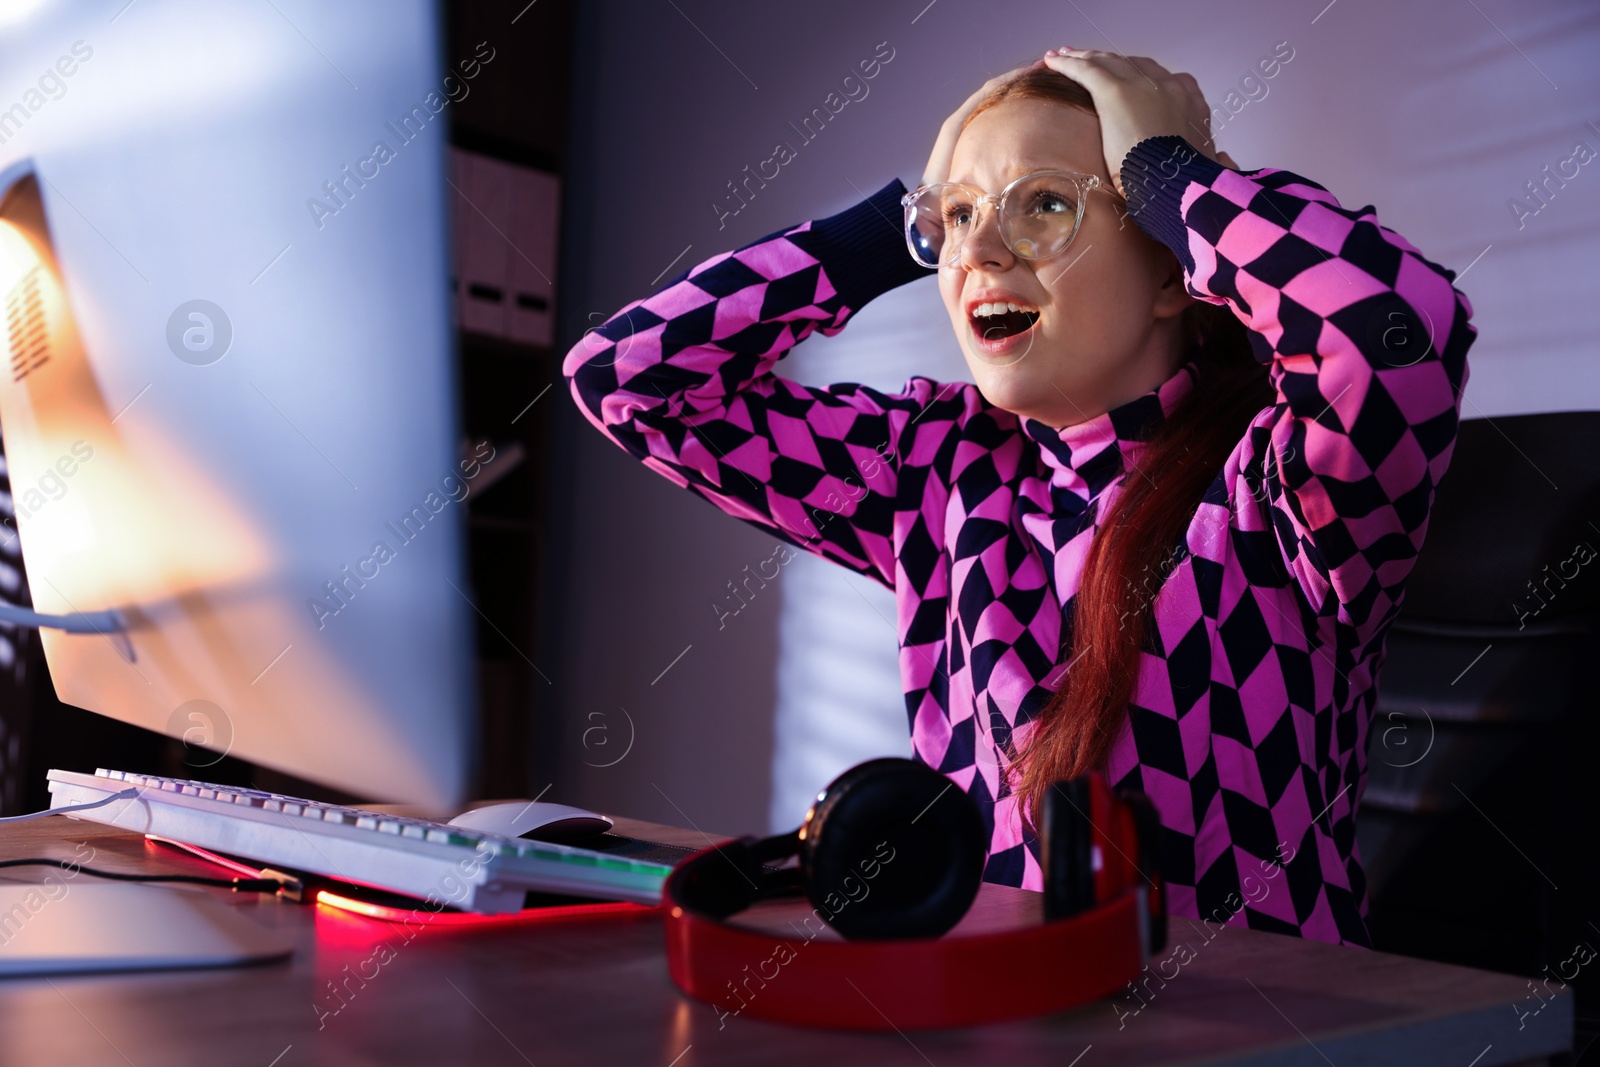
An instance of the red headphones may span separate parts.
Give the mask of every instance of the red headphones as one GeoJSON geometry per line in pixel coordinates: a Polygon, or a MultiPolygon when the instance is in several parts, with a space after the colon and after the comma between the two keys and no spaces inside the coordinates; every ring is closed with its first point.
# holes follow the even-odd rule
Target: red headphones
{"type": "Polygon", "coordinates": [[[820,793],[797,831],[761,840],[751,836],[698,851],[677,865],[662,889],[670,977],[684,993],[718,1007],[720,1018],[740,1014],[797,1025],[860,1030],[917,1029],[963,1026],[1050,1013],[1107,996],[1134,979],[1166,940],[1165,895],[1156,860],[1160,829],[1153,806],[1144,794],[1111,790],[1100,773],[1056,782],[1045,796],[1040,837],[1045,882],[1044,923],[1000,932],[944,938],[976,897],[987,856],[987,836],[976,802],[937,770],[913,760],[883,757],[852,767],[820,793]],[[758,900],[802,891],[815,907],[792,938],[734,926],[722,921],[758,900]],[[825,922],[848,940],[813,940],[825,922]],[[772,868],[790,855],[799,857],[796,866],[772,868]]]}

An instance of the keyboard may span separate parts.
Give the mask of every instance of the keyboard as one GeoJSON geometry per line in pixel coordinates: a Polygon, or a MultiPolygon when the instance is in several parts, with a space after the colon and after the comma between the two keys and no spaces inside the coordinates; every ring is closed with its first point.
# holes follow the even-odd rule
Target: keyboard
{"type": "Polygon", "coordinates": [[[659,904],[662,886],[673,865],[572,846],[529,840],[233,786],[99,769],[93,775],[52,769],[47,774],[52,809],[97,801],[132,788],[137,795],[70,816],[192,845],[273,868],[319,876],[484,914],[520,912],[530,891],[659,904]]]}

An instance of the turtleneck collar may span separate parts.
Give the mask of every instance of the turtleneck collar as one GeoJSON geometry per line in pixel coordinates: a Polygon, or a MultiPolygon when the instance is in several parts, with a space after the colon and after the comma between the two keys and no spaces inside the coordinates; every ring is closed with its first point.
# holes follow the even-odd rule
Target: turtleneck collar
{"type": "Polygon", "coordinates": [[[1024,433],[1039,444],[1042,462],[1049,468],[1051,485],[1067,489],[1087,500],[1092,498],[1125,471],[1127,462],[1132,459],[1192,389],[1200,371],[1192,357],[1160,385],[1093,418],[1057,429],[1025,415],[1020,422],[1024,433]]]}

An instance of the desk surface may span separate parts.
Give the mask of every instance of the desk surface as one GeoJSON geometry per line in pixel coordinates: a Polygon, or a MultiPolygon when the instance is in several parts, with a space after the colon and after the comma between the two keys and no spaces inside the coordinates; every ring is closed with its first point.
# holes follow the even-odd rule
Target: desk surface
{"type": "MultiPolygon", "coordinates": [[[[859,1034],[796,1029],[720,1013],[679,993],[667,976],[660,912],[466,928],[405,928],[344,913],[216,891],[262,923],[292,932],[298,947],[291,961],[241,969],[0,980],[0,1064],[103,1065],[410,1065],[637,1064],[676,1067],[728,1064],[1020,1065],[1335,1064],[1448,1064],[1459,1067],[1539,1063],[1572,1043],[1572,999],[1566,990],[1535,1000],[1525,979],[1241,929],[1175,919],[1164,961],[1182,941],[1191,950],[1165,968],[1170,980],[1151,979],[1145,1007],[1129,995],[1041,1019],[949,1031],[859,1034]],[[352,991],[341,1001],[329,989],[336,980],[352,991]]],[[[53,856],[85,862],[80,841],[94,847],[94,866],[151,873],[215,873],[215,869],[134,835],[60,817],[0,830],[0,857],[53,856]]],[[[950,935],[1038,920],[1038,894],[986,884],[964,922],[950,935]]],[[[618,832],[697,847],[707,840],[694,832],[618,818],[618,832]]],[[[749,914],[750,924],[782,931],[806,906],[775,902],[749,914]]],[[[6,870],[18,880],[39,880],[47,869],[6,870]]]]}

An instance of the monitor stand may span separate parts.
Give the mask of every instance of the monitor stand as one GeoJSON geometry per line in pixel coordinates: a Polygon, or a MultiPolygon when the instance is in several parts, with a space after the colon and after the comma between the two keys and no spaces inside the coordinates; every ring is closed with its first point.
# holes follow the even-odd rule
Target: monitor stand
{"type": "Polygon", "coordinates": [[[203,891],[123,883],[82,883],[53,878],[43,883],[0,882],[0,976],[230,966],[285,958],[294,951],[291,936],[243,913],[252,904],[230,905],[203,891]]]}

